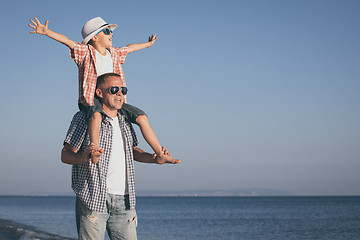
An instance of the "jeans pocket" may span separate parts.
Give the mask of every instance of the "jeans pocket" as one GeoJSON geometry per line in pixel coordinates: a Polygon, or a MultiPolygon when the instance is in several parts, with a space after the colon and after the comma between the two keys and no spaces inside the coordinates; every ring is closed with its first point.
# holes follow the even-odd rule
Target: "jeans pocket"
{"type": "Polygon", "coordinates": [[[137,215],[135,210],[128,210],[129,212],[129,217],[128,222],[129,224],[134,223],[136,228],[138,224],[138,220],[137,215]]]}

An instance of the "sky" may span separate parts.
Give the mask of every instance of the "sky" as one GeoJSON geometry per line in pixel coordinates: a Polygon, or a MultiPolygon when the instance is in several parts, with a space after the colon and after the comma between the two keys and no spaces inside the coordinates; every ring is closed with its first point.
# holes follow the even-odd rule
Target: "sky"
{"type": "MultiPolygon", "coordinates": [[[[135,164],[137,190],[225,190],[255,188],[287,190],[299,195],[360,195],[360,46],[360,2],[356,0],[230,0],[134,1],[39,1],[12,0],[1,3],[0,18],[3,28],[0,40],[2,55],[0,62],[2,90],[1,99],[0,148],[2,152],[0,174],[0,194],[54,194],[71,192],[71,166],[61,163],[60,156],[63,142],[72,117],[77,112],[78,85],[76,64],[70,59],[68,48],[44,36],[29,34],[28,22],[36,16],[42,23],[49,19],[49,29],[63,34],[75,41],[82,42],[81,29],[86,20],[99,16],[109,23],[115,23],[119,26],[114,32],[113,45],[118,47],[147,41],[149,35],[156,33],[159,40],[150,48],[129,54],[123,66],[128,89],[128,102],[147,112],[150,122],[160,141],[182,163],[178,165],[135,164]]],[[[150,151],[136,126],[141,149],[150,151]]]]}

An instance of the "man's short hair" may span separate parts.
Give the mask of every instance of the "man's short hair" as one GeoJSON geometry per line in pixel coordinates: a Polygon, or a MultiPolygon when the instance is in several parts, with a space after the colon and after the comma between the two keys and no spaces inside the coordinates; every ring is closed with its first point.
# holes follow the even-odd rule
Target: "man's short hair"
{"type": "Polygon", "coordinates": [[[106,73],[102,75],[97,78],[97,80],[96,89],[100,87],[99,86],[103,84],[107,78],[111,76],[120,77],[120,75],[116,73],[106,73]]]}

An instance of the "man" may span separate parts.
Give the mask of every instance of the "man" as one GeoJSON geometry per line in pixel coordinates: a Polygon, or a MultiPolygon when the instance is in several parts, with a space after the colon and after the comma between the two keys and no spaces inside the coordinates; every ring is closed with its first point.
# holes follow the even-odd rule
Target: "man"
{"type": "MultiPolygon", "coordinates": [[[[62,162],[73,165],[72,172],[72,187],[77,196],[76,203],[76,220],[79,239],[104,239],[106,229],[111,239],[136,239],[136,225],[134,171],[133,159],[140,162],[157,163],[154,154],[147,153],[136,147],[138,143],[133,127],[118,110],[121,109],[127,89],[122,84],[120,76],[114,73],[110,73],[100,76],[97,80],[96,94],[103,105],[104,116],[100,126],[100,135],[99,148],[95,148],[89,144],[88,123],[83,112],[76,113],[72,121],[65,140],[61,155],[62,162]],[[89,160],[90,154],[94,154],[100,157],[99,161],[95,164],[89,160]]],[[[180,163],[163,149],[166,159],[165,163],[180,163]]]]}

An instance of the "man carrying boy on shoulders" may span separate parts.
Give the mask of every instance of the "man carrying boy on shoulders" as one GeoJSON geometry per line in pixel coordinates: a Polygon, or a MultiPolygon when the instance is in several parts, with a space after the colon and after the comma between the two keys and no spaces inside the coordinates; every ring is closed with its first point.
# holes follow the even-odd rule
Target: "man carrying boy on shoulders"
{"type": "MultiPolygon", "coordinates": [[[[102,104],[105,115],[100,126],[100,135],[99,146],[101,150],[90,145],[89,130],[85,113],[81,111],[75,114],[68,131],[61,154],[62,162],[72,165],[72,187],[77,197],[76,202],[76,221],[79,239],[95,240],[104,239],[106,229],[110,239],[137,239],[136,232],[135,191],[134,166],[133,160],[146,163],[157,163],[155,156],[136,147],[138,143],[136,136],[131,124],[120,111],[127,90],[122,84],[121,77],[115,73],[107,73],[97,78],[96,95],[102,104]],[[90,154],[100,156],[99,161],[95,164],[89,160],[90,154]]],[[[176,164],[181,162],[174,159],[163,147],[163,154],[168,156],[166,163],[176,164]]]]}

